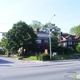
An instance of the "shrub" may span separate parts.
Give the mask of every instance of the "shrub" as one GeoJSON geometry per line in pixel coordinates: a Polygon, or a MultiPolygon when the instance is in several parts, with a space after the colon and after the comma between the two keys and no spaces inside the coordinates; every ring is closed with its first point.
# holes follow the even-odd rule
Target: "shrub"
{"type": "Polygon", "coordinates": [[[19,56],[18,59],[18,60],[22,60],[23,58],[23,56],[19,56]]]}
{"type": "Polygon", "coordinates": [[[1,48],[0,50],[0,54],[5,54],[5,53],[1,48]]]}
{"type": "Polygon", "coordinates": [[[57,56],[53,56],[52,59],[55,60],[60,60],[61,58],[62,57],[55,55],[57,56]]]}
{"type": "Polygon", "coordinates": [[[49,60],[50,60],[50,55],[48,54],[43,54],[45,53],[41,54],[38,56],[39,61],[40,60],[44,60],[42,61],[49,60]]]}
{"type": "Polygon", "coordinates": [[[57,56],[53,56],[52,59],[55,60],[60,60],[66,59],[70,59],[74,58],[70,55],[55,55],[57,56]]]}
{"type": "Polygon", "coordinates": [[[6,56],[10,57],[10,53],[7,51],[6,50],[5,55],[8,55],[6,56]]]}
{"type": "Polygon", "coordinates": [[[28,58],[28,59],[33,60],[37,60],[37,57],[35,56],[31,56],[29,57],[28,58]]]}

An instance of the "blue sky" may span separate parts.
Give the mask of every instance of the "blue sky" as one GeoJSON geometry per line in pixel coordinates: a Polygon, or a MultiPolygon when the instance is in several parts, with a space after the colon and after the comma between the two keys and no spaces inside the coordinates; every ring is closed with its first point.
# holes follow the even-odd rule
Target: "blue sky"
{"type": "Polygon", "coordinates": [[[54,14],[56,14],[55,18],[54,16],[53,18],[51,22],[51,23],[55,23],[57,27],[58,25],[59,29],[60,27],[62,32],[66,32],[68,33],[71,27],[76,26],[80,24],[80,0],[0,0],[0,32],[6,32],[11,28],[12,28],[13,23],[15,23],[21,20],[27,22],[25,23],[29,24],[33,21],[31,20],[37,20],[44,24],[48,22],[49,22],[49,21],[54,14]]]}

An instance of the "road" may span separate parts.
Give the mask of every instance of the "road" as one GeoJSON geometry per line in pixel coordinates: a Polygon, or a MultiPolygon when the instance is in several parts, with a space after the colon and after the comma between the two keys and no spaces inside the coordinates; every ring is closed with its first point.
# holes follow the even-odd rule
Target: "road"
{"type": "MultiPolygon", "coordinates": [[[[80,74],[80,61],[78,60],[60,61],[44,62],[31,62],[31,61],[29,62],[16,60],[4,57],[0,57],[0,80],[74,80],[74,75],[75,73],[80,74]]],[[[80,79],[76,79],[76,80],[80,80],[80,79]]]]}

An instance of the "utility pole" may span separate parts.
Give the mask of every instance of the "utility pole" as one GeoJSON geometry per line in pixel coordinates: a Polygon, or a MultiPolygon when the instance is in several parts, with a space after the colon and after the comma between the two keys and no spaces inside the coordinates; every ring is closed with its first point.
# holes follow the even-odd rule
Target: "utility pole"
{"type": "Polygon", "coordinates": [[[52,60],[52,53],[51,42],[51,32],[50,23],[53,18],[55,15],[53,15],[50,20],[48,24],[49,30],[49,41],[50,53],[50,60],[52,60]]]}

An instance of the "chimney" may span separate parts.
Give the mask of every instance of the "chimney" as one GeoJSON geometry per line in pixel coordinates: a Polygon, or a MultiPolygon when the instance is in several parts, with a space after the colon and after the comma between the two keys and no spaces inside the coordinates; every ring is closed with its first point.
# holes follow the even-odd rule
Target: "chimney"
{"type": "Polygon", "coordinates": [[[37,32],[39,32],[39,28],[37,28],[37,32]]]}
{"type": "Polygon", "coordinates": [[[62,32],[60,32],[58,36],[58,39],[61,40],[62,38],[62,32]]]}

